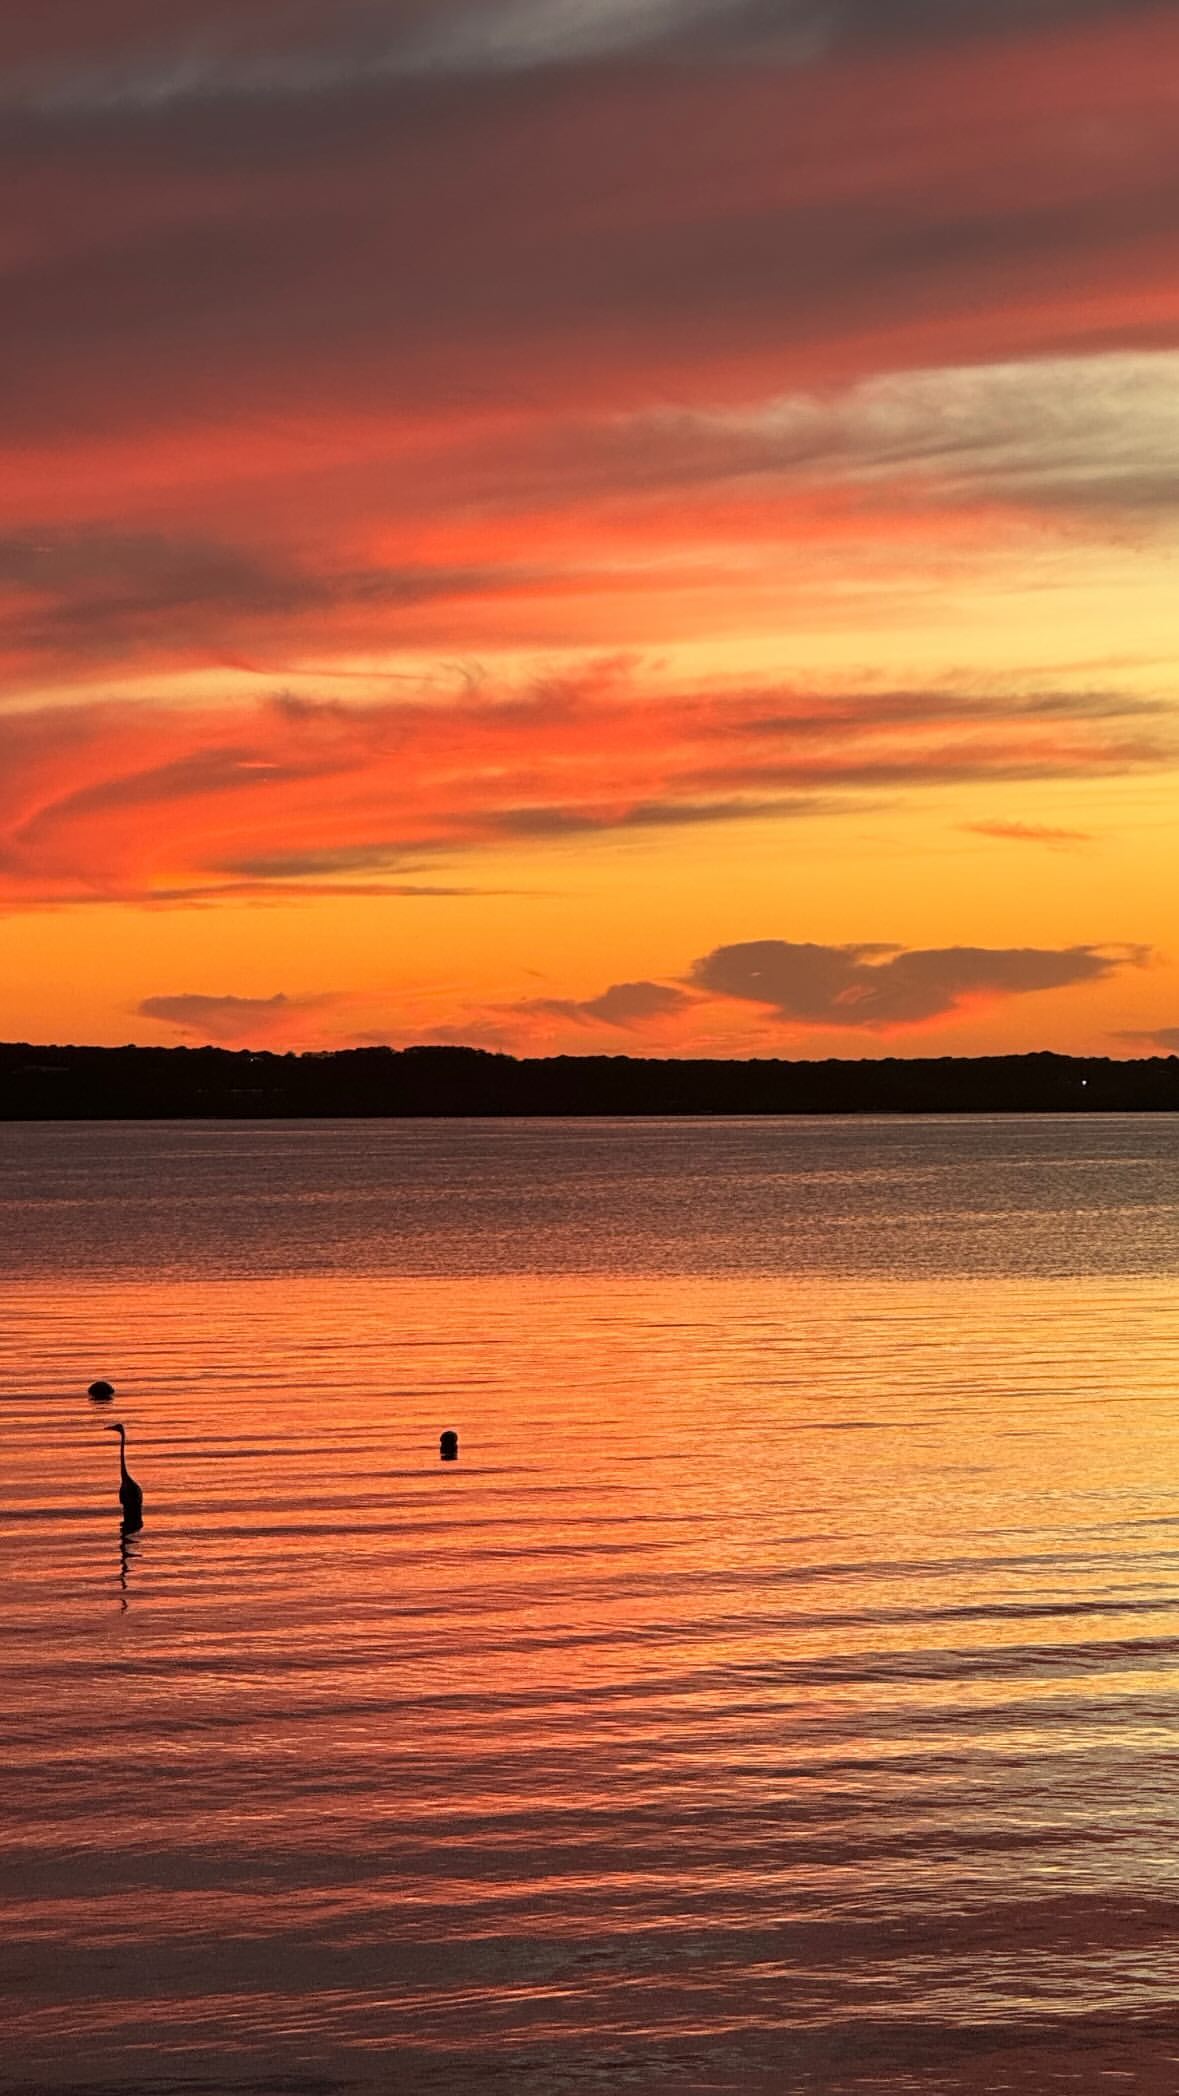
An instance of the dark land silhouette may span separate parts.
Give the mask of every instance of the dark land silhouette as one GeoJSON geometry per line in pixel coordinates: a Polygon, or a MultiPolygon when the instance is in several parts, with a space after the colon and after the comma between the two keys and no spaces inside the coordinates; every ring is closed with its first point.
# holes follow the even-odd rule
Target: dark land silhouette
{"type": "Polygon", "coordinates": [[[361,1048],[303,1055],[215,1048],[95,1047],[0,1044],[0,1120],[478,1116],[604,1116],[1159,1111],[1179,1111],[1179,1056],[1125,1060],[1071,1057],[1048,1052],[999,1057],[794,1061],[764,1059],[733,1061],[591,1056],[524,1059],[468,1047],[361,1048]]]}

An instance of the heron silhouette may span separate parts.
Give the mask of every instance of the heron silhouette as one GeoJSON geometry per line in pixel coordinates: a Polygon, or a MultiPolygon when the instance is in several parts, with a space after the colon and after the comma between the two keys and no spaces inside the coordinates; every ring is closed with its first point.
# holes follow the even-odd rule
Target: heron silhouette
{"type": "Polygon", "coordinates": [[[108,1426],[104,1430],[119,1434],[120,1442],[120,1476],[119,1497],[123,1512],[124,1525],[129,1530],[135,1530],[142,1526],[143,1504],[143,1495],[141,1487],[131,1476],[126,1466],[125,1453],[126,1438],[124,1426],[120,1423],[108,1426]]]}

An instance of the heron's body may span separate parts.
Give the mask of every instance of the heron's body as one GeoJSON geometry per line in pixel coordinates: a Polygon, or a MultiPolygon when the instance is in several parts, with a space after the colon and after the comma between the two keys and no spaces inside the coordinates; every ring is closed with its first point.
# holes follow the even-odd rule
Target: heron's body
{"type": "Polygon", "coordinates": [[[125,1453],[125,1428],[120,1424],[115,1424],[105,1430],[119,1434],[120,1442],[120,1476],[119,1497],[125,1523],[138,1525],[142,1521],[143,1495],[141,1487],[131,1476],[126,1466],[125,1453]]]}

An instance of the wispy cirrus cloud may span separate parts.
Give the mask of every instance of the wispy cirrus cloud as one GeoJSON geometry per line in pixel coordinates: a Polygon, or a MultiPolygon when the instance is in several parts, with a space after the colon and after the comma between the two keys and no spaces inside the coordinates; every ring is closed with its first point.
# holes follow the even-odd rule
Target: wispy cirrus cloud
{"type": "Polygon", "coordinates": [[[1179,353],[1163,351],[893,374],[846,387],[783,395],[737,408],[603,414],[583,422],[534,416],[456,446],[446,430],[419,445],[412,475],[389,475],[350,545],[327,544],[286,516],[248,516],[242,537],[189,528],[132,530],[106,519],[62,526],[47,518],[0,535],[0,700],[45,687],[203,667],[474,644],[532,648],[559,634],[567,646],[753,623],[780,621],[784,582],[836,625],[857,598],[862,614],[886,614],[902,588],[913,607],[935,617],[949,577],[965,590],[1011,573],[1029,590],[1053,579],[1056,549],[1087,529],[1167,552],[1179,530],[1179,353]]]}
{"type": "MultiPolygon", "coordinates": [[[[535,568],[510,565],[457,567],[441,563],[361,565],[309,560],[280,545],[262,551],[230,540],[158,531],[131,533],[104,524],[61,530],[46,524],[0,538],[0,693],[55,675],[74,675],[184,666],[272,648],[278,634],[287,648],[301,632],[327,633],[352,646],[395,639],[402,616],[430,605],[444,607],[464,598],[482,600],[551,587],[554,578],[535,568]]],[[[579,579],[573,573],[566,584],[575,591],[579,579]]]]}
{"type": "Polygon", "coordinates": [[[305,883],[388,882],[390,893],[478,887],[479,881],[453,880],[448,861],[488,851],[566,844],[578,850],[705,826],[816,820],[943,786],[1039,779],[1090,779],[1152,770],[1174,760],[1168,717],[1117,691],[809,691],[759,686],[669,688],[637,665],[612,661],[513,687],[457,682],[446,704],[434,692],[368,704],[275,699],[218,708],[122,702],[27,708],[0,715],[0,894],[8,907],[79,895],[140,900],[192,892],[202,900],[305,883]]]}
{"type": "Polygon", "coordinates": [[[51,115],[156,110],[215,101],[314,100],[390,80],[456,76],[476,79],[645,58],[793,65],[815,61],[838,47],[995,36],[1127,11],[1128,0],[940,0],[339,0],[311,0],[294,15],[263,0],[242,0],[230,11],[218,0],[180,0],[163,20],[106,1],[63,35],[53,20],[20,22],[7,31],[0,48],[9,69],[7,102],[51,115]]]}
{"type": "MultiPolygon", "coordinates": [[[[23,199],[5,270],[0,402],[22,501],[45,480],[37,452],[96,447],[108,463],[119,432],[168,443],[165,486],[207,470],[212,448],[233,482],[298,418],[289,463],[304,471],[318,420],[329,432],[364,414],[404,433],[425,420],[475,431],[492,416],[645,411],[670,402],[738,404],[880,371],[1175,342],[1170,254],[1178,153],[1168,91],[1179,27],[1166,7],[982,7],[838,8],[835,19],[876,33],[822,68],[656,63],[648,52],[532,79],[412,78],[372,62],[383,19],[396,47],[501,25],[501,49],[528,42],[527,21],[570,38],[610,24],[630,38],[642,7],[299,12],[253,11],[237,24],[216,9],[193,10],[134,107],[136,38],[100,7],[64,38],[44,25],[41,57],[62,90],[11,125],[5,160],[23,199]],[[312,105],[295,95],[229,93],[234,77],[276,84],[315,57],[317,22],[347,62],[312,105]],[[970,28],[967,49],[941,30],[970,28]],[[121,80],[126,111],[107,107],[121,80]],[[228,425],[237,442],[210,447],[228,425]]],[[[12,40],[36,74],[37,26],[12,40]]],[[[92,469],[79,480],[79,501],[104,483],[92,469]]]]}
{"type": "Polygon", "coordinates": [[[1092,833],[1079,830],[1015,821],[991,820],[962,825],[967,833],[988,837],[997,841],[1035,844],[1058,850],[1066,850],[1093,843],[1092,833]]]}
{"type": "Polygon", "coordinates": [[[679,408],[570,430],[553,454],[553,470],[576,479],[580,462],[589,488],[669,486],[680,493],[725,483],[744,487],[752,502],[774,487],[890,508],[984,502],[1045,512],[1094,511],[1179,520],[1179,352],[1158,349],[891,372],[845,386],[793,393],[725,409],[679,408]]]}

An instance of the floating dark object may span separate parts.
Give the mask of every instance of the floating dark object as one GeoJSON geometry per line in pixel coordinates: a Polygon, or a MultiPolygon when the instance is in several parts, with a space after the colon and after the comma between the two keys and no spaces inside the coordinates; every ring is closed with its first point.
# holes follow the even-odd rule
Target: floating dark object
{"type": "Polygon", "coordinates": [[[458,1458],[458,1433],[452,1430],[445,1430],[440,1436],[440,1455],[442,1460],[452,1461],[458,1458]]]}
{"type": "Polygon", "coordinates": [[[91,1399],[97,1402],[106,1402],[112,1400],[115,1394],[115,1388],[110,1382],[104,1379],[99,1379],[88,1385],[88,1394],[91,1399]]]}

